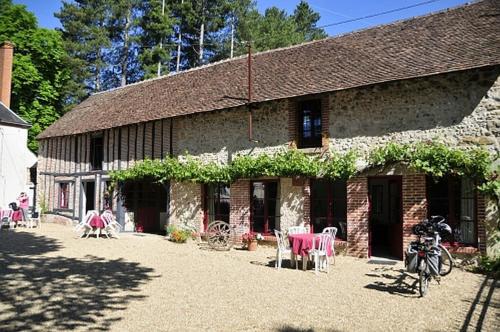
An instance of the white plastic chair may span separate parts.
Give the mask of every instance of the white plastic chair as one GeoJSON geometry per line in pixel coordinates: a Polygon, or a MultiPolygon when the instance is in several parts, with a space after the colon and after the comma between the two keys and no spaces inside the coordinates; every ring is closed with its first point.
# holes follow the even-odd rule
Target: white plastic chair
{"type": "Polygon", "coordinates": [[[327,233],[323,233],[318,235],[313,238],[313,248],[309,252],[309,256],[313,256],[314,258],[315,269],[315,273],[318,274],[318,270],[325,267],[327,274],[329,271],[328,252],[327,250],[330,245],[331,247],[331,235],[327,233]],[[317,241],[319,241],[319,245],[316,246],[317,241]]]}
{"type": "Polygon", "coordinates": [[[106,232],[105,235],[109,238],[108,234],[110,234],[114,237],[119,238],[118,234],[121,229],[121,225],[116,221],[111,211],[105,211],[100,215],[103,220],[106,226],[105,225],[104,231],[106,232]]]}
{"type": "Polygon", "coordinates": [[[335,240],[338,229],[335,227],[327,227],[323,229],[322,233],[328,234],[332,237],[331,246],[332,251],[333,263],[335,266],[335,249],[334,244],[335,246],[335,240]]]}
{"type": "Polygon", "coordinates": [[[81,222],[80,222],[74,227],[75,232],[79,232],[82,230],[84,231],[79,235],[80,239],[82,237],[86,234],[87,234],[87,239],[90,235],[92,230],[92,228],[89,224],[93,217],[99,214],[94,210],[89,210],[81,222]]]}
{"type": "Polygon", "coordinates": [[[283,255],[290,253],[291,257],[291,263],[295,262],[297,265],[297,263],[291,249],[286,243],[283,233],[277,230],[274,230],[277,241],[277,250],[276,257],[275,268],[281,269],[282,263],[283,255]]]}
{"type": "Polygon", "coordinates": [[[308,232],[304,226],[291,226],[293,227],[289,227],[287,231],[287,234],[304,234],[308,232]]]}
{"type": "Polygon", "coordinates": [[[13,211],[11,210],[0,210],[0,228],[3,228],[4,225],[9,226],[9,230],[13,229],[13,223],[11,223],[11,220],[13,211]]]}

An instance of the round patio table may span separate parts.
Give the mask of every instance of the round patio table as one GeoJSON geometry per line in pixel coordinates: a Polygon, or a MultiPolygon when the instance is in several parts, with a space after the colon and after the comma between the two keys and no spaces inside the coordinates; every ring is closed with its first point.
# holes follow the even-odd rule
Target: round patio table
{"type": "Polygon", "coordinates": [[[106,225],[102,217],[98,215],[96,215],[90,220],[89,224],[95,231],[96,237],[99,238],[100,236],[101,231],[106,227],[106,225]]]}
{"type": "Polygon", "coordinates": [[[95,215],[91,220],[89,224],[91,227],[96,228],[101,228],[99,229],[105,228],[105,224],[103,220],[99,215],[95,215]]]}
{"type": "MultiPolygon", "coordinates": [[[[302,256],[303,260],[303,269],[305,269],[308,256],[310,250],[313,249],[313,240],[315,236],[319,236],[320,234],[307,233],[305,234],[289,234],[288,237],[292,253],[296,256],[298,255],[302,256]]],[[[331,246],[327,246],[327,255],[331,257],[332,253],[331,246]]],[[[314,242],[317,247],[319,244],[319,239],[314,242]]]]}

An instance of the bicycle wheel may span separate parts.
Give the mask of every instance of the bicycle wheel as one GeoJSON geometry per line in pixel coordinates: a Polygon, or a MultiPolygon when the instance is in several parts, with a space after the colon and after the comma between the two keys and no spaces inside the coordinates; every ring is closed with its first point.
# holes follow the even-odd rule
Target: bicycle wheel
{"type": "Polygon", "coordinates": [[[430,275],[427,271],[427,266],[426,261],[422,260],[420,265],[419,278],[419,288],[420,296],[423,297],[427,294],[429,285],[430,275]]]}
{"type": "Polygon", "coordinates": [[[448,275],[451,271],[453,267],[453,260],[450,253],[449,252],[445,247],[440,244],[438,245],[441,251],[439,272],[440,276],[444,276],[448,275]]]}

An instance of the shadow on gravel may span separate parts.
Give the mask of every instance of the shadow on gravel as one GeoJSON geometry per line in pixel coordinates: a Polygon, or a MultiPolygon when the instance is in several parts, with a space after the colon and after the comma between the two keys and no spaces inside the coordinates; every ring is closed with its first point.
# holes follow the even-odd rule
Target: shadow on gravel
{"type": "Polygon", "coordinates": [[[109,330],[111,325],[121,318],[107,319],[103,311],[113,311],[124,310],[130,302],[145,298],[140,293],[139,286],[151,280],[153,269],[142,267],[137,263],[115,260],[107,260],[89,255],[83,259],[58,256],[54,257],[40,256],[46,253],[58,251],[62,247],[56,239],[25,232],[0,232],[0,331],[68,330],[83,327],[87,330],[109,330]]]}
{"type": "Polygon", "coordinates": [[[478,290],[474,299],[467,301],[471,304],[460,329],[461,332],[472,331],[481,331],[484,329],[492,328],[483,326],[485,322],[484,322],[488,309],[496,310],[498,312],[500,305],[493,297],[493,294],[497,286],[498,280],[487,276],[482,283],[478,290]]]}
{"type": "Polygon", "coordinates": [[[390,294],[404,296],[406,297],[414,295],[418,295],[418,288],[417,290],[418,279],[405,272],[405,270],[403,269],[396,270],[392,268],[381,267],[373,270],[374,273],[370,273],[364,274],[367,276],[386,279],[383,281],[376,281],[365,286],[365,288],[380,291],[386,292],[390,294]]]}
{"type": "Polygon", "coordinates": [[[314,332],[314,329],[311,328],[307,329],[298,328],[287,326],[282,326],[284,327],[277,328],[276,331],[279,332],[314,332]]]}
{"type": "MultiPolygon", "coordinates": [[[[314,332],[314,329],[310,328],[298,328],[290,326],[286,326],[285,324],[285,326],[275,329],[275,331],[280,332],[314,332]]],[[[341,330],[332,329],[328,329],[325,331],[330,332],[338,332],[341,330]]]]}

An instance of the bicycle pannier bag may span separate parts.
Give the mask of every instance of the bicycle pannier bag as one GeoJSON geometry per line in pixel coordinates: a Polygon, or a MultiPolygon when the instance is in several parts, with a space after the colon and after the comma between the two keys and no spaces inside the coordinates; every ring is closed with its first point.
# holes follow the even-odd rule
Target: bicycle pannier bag
{"type": "Polygon", "coordinates": [[[415,273],[417,272],[418,260],[418,252],[416,247],[410,244],[407,251],[406,256],[406,261],[407,267],[406,265],[407,272],[411,273],[415,273]]]}
{"type": "Polygon", "coordinates": [[[428,268],[431,275],[435,276],[439,275],[440,266],[439,262],[440,256],[441,253],[439,248],[433,247],[428,253],[428,268]]]}

